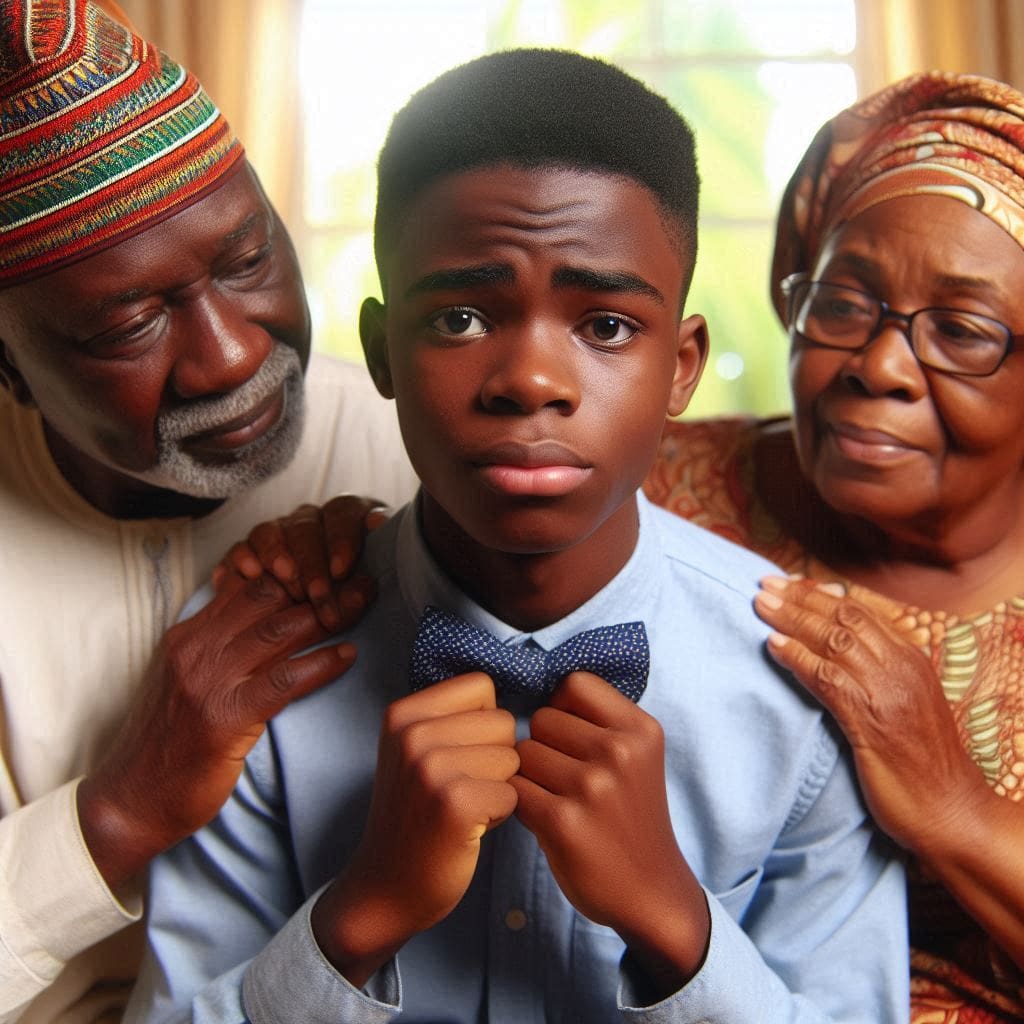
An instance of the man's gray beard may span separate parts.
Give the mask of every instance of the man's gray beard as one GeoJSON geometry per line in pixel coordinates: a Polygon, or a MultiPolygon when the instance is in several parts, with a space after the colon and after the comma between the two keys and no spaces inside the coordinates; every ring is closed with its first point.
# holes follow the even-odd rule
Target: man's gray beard
{"type": "Polygon", "coordinates": [[[279,341],[254,376],[229,395],[196,400],[184,407],[158,416],[156,428],[158,455],[156,465],[143,476],[147,481],[177,492],[200,498],[221,499],[236,495],[271,477],[287,466],[294,456],[301,439],[304,412],[302,367],[297,352],[279,341]],[[284,409],[278,422],[264,435],[234,453],[224,463],[204,461],[191,455],[181,447],[182,440],[216,428],[237,418],[280,389],[284,384],[284,409]]]}

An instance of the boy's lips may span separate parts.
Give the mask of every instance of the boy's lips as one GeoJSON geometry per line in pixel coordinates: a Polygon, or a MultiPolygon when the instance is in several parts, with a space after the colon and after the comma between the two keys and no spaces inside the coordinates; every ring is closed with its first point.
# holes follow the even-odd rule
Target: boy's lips
{"type": "Polygon", "coordinates": [[[250,410],[215,427],[184,439],[181,446],[193,455],[206,454],[221,456],[231,454],[261,438],[280,421],[285,412],[286,404],[285,384],[283,384],[270,395],[260,401],[250,410]]]}
{"type": "Polygon", "coordinates": [[[531,443],[504,443],[478,455],[471,461],[477,467],[485,485],[497,493],[509,496],[544,497],[564,496],[579,487],[590,475],[592,468],[576,452],[554,440],[531,443]]]}

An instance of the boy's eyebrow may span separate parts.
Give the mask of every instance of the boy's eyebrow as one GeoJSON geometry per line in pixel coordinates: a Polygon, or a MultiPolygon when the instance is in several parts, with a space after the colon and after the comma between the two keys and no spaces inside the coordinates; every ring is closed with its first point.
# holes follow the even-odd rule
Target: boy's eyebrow
{"type": "Polygon", "coordinates": [[[646,295],[664,306],[665,300],[661,292],[647,281],[637,275],[622,271],[605,272],[584,268],[566,266],[555,270],[552,275],[552,285],[556,288],[577,288],[589,291],[600,291],[639,294],[646,295]]]}
{"type": "Polygon", "coordinates": [[[474,266],[458,267],[440,270],[430,273],[417,280],[406,289],[405,296],[409,297],[433,291],[454,290],[497,284],[512,284],[515,280],[515,272],[511,266],[504,264],[483,264],[474,266]]]}
{"type": "MultiPolygon", "coordinates": [[[[551,283],[554,288],[575,288],[591,291],[643,294],[664,305],[666,300],[658,289],[639,276],[625,271],[598,271],[586,268],[566,266],[556,269],[552,274],[551,283]]],[[[481,265],[450,268],[436,271],[423,276],[407,288],[404,294],[408,297],[433,291],[454,290],[499,284],[514,284],[516,276],[514,269],[506,264],[479,264],[481,265]]]]}

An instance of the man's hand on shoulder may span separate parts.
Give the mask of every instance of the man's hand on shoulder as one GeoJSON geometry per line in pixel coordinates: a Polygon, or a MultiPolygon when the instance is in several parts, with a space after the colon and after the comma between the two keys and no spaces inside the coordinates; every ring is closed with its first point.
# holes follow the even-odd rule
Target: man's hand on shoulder
{"type": "MultiPolygon", "coordinates": [[[[113,890],[123,886],[161,852],[211,821],[227,798],[241,772],[246,755],[262,733],[267,720],[287,705],[344,673],[356,659],[353,644],[336,643],[296,656],[328,635],[308,603],[296,604],[282,586],[266,575],[250,581],[234,574],[200,612],[169,629],[156,649],[140,689],[126,719],[99,765],[78,787],[78,808],[83,836],[102,875],[113,890]]],[[[364,583],[362,592],[351,588],[346,611],[350,624],[359,618],[372,597],[372,586],[364,583]]]]}
{"type": "Polygon", "coordinates": [[[349,579],[361,555],[365,536],[388,519],[385,507],[378,500],[345,494],[335,497],[320,507],[310,504],[301,505],[288,515],[256,525],[245,540],[234,544],[213,572],[212,582],[217,590],[233,575],[256,580],[264,571],[273,576],[296,601],[309,600],[324,628],[335,631],[342,627],[349,588],[362,586],[361,581],[349,579]]]}

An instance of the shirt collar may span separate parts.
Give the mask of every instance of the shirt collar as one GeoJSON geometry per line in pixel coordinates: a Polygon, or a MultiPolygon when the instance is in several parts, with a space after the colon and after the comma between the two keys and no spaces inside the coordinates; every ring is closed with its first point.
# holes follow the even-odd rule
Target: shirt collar
{"type": "Polygon", "coordinates": [[[582,631],[614,623],[650,619],[649,611],[657,604],[660,587],[659,565],[661,549],[653,508],[641,492],[637,492],[639,531],[637,544],[627,563],[612,580],[588,601],[564,618],[532,633],[525,633],[503,622],[464,594],[438,565],[428,550],[421,531],[416,503],[410,503],[403,511],[396,542],[396,569],[400,590],[414,618],[418,619],[427,605],[433,605],[457,615],[476,627],[486,630],[503,643],[517,644],[530,639],[547,651],[582,631]]]}

